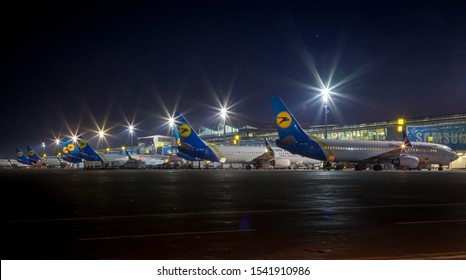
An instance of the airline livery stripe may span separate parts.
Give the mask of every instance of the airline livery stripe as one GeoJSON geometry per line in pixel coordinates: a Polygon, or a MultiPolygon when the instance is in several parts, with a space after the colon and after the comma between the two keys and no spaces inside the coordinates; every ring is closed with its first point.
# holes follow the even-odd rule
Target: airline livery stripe
{"type": "Polygon", "coordinates": [[[329,157],[334,155],[334,154],[330,148],[323,140],[324,139],[320,139],[313,135],[310,135],[310,137],[321,145],[327,152],[329,156],[329,157]]]}
{"type": "Polygon", "coordinates": [[[207,145],[213,150],[216,155],[219,161],[221,158],[225,158],[225,157],[218,149],[215,145],[209,142],[206,142],[207,145]]]}

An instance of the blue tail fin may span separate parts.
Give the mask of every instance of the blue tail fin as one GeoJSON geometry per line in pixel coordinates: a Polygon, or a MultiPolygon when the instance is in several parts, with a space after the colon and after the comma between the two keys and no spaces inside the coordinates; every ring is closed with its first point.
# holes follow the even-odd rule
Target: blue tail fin
{"type": "Polygon", "coordinates": [[[29,146],[27,146],[28,156],[29,154],[29,159],[34,162],[42,162],[42,158],[29,146]]]}
{"type": "Polygon", "coordinates": [[[29,165],[33,165],[33,161],[32,163],[21,150],[18,146],[16,149],[17,154],[17,158],[18,162],[29,165]]]}
{"type": "Polygon", "coordinates": [[[180,112],[176,112],[175,117],[175,124],[177,128],[180,141],[179,150],[183,153],[187,154],[192,157],[196,157],[207,160],[218,162],[225,162],[225,158],[214,144],[203,141],[192,128],[192,127],[189,123],[180,112]]]}
{"type": "Polygon", "coordinates": [[[84,138],[81,135],[77,137],[78,145],[80,151],[79,155],[88,161],[99,161],[103,163],[108,161],[107,160],[102,154],[100,154],[94,150],[84,138]]]}
{"type": "MultiPolygon", "coordinates": [[[[299,124],[291,112],[286,106],[279,96],[271,96],[272,107],[280,140],[279,138],[277,141],[277,146],[287,150],[294,154],[299,154],[308,157],[320,160],[326,160],[327,157],[319,144],[307,134],[305,132],[299,124]]],[[[324,140],[320,140],[321,143],[324,140]]]]}
{"type": "Polygon", "coordinates": [[[296,141],[303,141],[309,139],[309,137],[304,131],[294,117],[290,111],[283,102],[279,96],[271,96],[272,106],[276,122],[276,126],[281,140],[282,140],[290,136],[294,137],[296,141]]]}
{"type": "Polygon", "coordinates": [[[34,163],[38,165],[41,165],[48,166],[48,163],[41,157],[29,146],[27,146],[28,156],[29,154],[29,160],[34,163]]]}
{"type": "Polygon", "coordinates": [[[72,163],[77,163],[82,162],[82,158],[80,157],[79,156],[79,150],[75,144],[73,140],[67,137],[64,137],[62,141],[60,141],[60,145],[62,153],[62,158],[66,161],[72,163]]]}
{"type": "Polygon", "coordinates": [[[182,158],[189,161],[196,161],[203,160],[196,157],[193,157],[188,154],[187,155],[187,151],[183,150],[182,146],[181,141],[178,130],[174,126],[173,131],[173,135],[175,138],[178,148],[178,150],[177,155],[182,158]]]}

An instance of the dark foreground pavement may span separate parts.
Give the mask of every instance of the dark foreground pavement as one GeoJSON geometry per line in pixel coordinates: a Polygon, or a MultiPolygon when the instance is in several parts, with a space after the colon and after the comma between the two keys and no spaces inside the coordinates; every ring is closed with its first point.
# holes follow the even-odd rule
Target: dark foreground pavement
{"type": "Polygon", "coordinates": [[[1,205],[2,259],[325,259],[345,259],[466,258],[466,171],[417,172],[357,172],[213,170],[142,170],[90,171],[56,170],[0,170],[2,185],[1,205]]]}

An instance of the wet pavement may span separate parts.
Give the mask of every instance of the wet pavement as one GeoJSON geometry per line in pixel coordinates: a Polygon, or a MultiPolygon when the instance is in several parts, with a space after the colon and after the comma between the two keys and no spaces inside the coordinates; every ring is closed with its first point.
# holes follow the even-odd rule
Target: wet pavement
{"type": "Polygon", "coordinates": [[[466,171],[385,171],[381,172],[331,171],[181,170],[11,170],[0,170],[2,185],[1,208],[2,243],[1,258],[6,259],[370,259],[443,258],[466,259],[466,171]]]}

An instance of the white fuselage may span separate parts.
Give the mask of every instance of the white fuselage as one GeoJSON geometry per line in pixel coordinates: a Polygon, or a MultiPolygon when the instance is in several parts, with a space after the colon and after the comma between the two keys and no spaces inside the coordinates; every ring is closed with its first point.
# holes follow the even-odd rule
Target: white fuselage
{"type": "Polygon", "coordinates": [[[139,154],[135,154],[131,156],[137,160],[140,160],[146,164],[148,166],[155,166],[164,164],[166,161],[167,157],[159,155],[155,155],[139,154]]]}
{"type": "MultiPolygon", "coordinates": [[[[440,144],[419,142],[411,142],[412,146],[401,149],[403,142],[397,141],[361,141],[339,140],[324,140],[326,145],[321,145],[324,150],[328,158],[333,156],[333,161],[352,162],[361,162],[373,158],[383,158],[385,153],[400,151],[399,155],[407,155],[417,157],[420,161],[443,165],[447,165],[452,161],[458,158],[457,154],[448,147],[440,144]]],[[[388,161],[397,157],[396,156],[386,157],[388,161]]]]}
{"type": "MultiPolygon", "coordinates": [[[[226,159],[225,163],[248,163],[252,161],[266,152],[266,147],[244,146],[217,146],[218,149],[223,155],[226,159]]],[[[275,159],[288,159],[292,165],[293,164],[302,163],[307,165],[312,164],[317,164],[321,162],[321,161],[309,158],[299,155],[293,154],[281,148],[275,147],[273,149],[275,153],[275,159]]]]}

